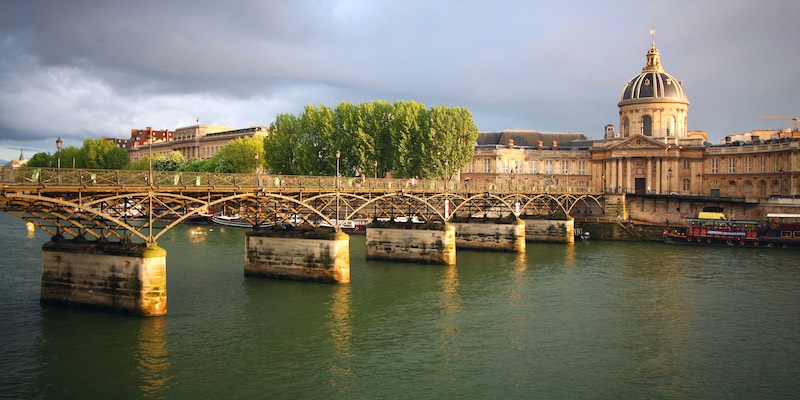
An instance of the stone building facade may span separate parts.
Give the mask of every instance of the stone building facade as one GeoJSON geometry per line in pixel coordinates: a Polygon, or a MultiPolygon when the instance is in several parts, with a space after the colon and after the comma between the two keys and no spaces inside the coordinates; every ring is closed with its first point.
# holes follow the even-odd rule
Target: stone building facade
{"type": "Polygon", "coordinates": [[[173,133],[168,130],[161,131],[153,130],[149,127],[143,130],[132,130],[128,148],[131,163],[136,162],[151,152],[155,154],[178,151],[187,159],[193,158],[206,159],[213,157],[218,151],[234,139],[253,136],[266,136],[269,128],[258,126],[240,129],[236,129],[226,126],[198,125],[177,128],[173,133]],[[152,149],[150,148],[152,139],[152,149]]]}
{"type": "Polygon", "coordinates": [[[796,132],[762,131],[730,136],[724,144],[712,145],[705,131],[688,131],[688,108],[690,103],[680,81],[665,71],[660,59],[660,54],[654,42],[646,54],[646,62],[643,70],[624,85],[618,106],[620,118],[618,132],[613,125],[606,125],[602,140],[589,140],[584,135],[572,133],[549,134],[526,130],[481,133],[477,142],[472,162],[462,171],[462,177],[469,181],[504,183],[522,181],[544,189],[550,188],[575,191],[590,189],[605,192],[743,198],[755,200],[773,197],[800,197],[797,177],[800,167],[800,134],[796,132]]]}

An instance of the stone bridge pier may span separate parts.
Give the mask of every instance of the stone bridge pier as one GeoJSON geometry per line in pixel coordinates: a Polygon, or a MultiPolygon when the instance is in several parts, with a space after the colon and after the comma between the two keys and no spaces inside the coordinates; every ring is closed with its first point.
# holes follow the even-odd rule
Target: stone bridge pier
{"type": "Polygon", "coordinates": [[[55,303],[104,309],[144,316],[158,316],[167,314],[166,257],[166,250],[155,245],[88,242],[80,239],[65,239],[56,237],[43,245],[41,293],[41,303],[55,303]]]}

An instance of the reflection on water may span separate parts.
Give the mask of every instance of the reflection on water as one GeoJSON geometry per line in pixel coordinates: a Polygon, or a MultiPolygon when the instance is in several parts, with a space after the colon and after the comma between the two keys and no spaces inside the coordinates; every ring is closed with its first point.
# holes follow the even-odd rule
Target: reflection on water
{"type": "Polygon", "coordinates": [[[168,252],[170,314],[160,318],[142,318],[39,305],[42,235],[27,240],[22,222],[10,225],[0,217],[0,237],[6,246],[0,266],[0,346],[0,397],[27,398],[461,398],[791,398],[800,392],[800,318],[800,271],[797,267],[797,253],[762,250],[675,247],[658,244],[592,241],[573,245],[529,244],[525,254],[459,251],[457,266],[365,261],[365,237],[351,236],[351,285],[247,279],[243,275],[244,230],[178,226],[161,240],[168,252]]]}
{"type": "Polygon", "coordinates": [[[208,229],[204,226],[195,226],[188,229],[186,237],[189,242],[194,244],[203,242],[207,239],[208,229]]]}
{"type": "Polygon", "coordinates": [[[330,335],[334,353],[334,358],[330,364],[329,371],[331,377],[329,381],[330,385],[348,392],[351,385],[349,377],[352,373],[351,360],[354,355],[352,351],[352,337],[353,333],[352,322],[351,288],[349,284],[339,284],[333,286],[329,315],[330,335]]]}
{"type": "Polygon", "coordinates": [[[166,317],[152,317],[141,320],[138,344],[132,356],[137,359],[141,394],[145,397],[153,397],[166,388],[171,379],[170,362],[166,344],[167,322],[166,317]]]}

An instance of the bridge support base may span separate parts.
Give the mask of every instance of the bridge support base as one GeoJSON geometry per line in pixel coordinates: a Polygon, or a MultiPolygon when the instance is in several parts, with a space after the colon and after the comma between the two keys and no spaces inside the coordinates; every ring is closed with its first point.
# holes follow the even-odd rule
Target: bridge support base
{"type": "Polygon", "coordinates": [[[575,239],[574,232],[574,219],[571,218],[567,219],[556,220],[542,219],[528,219],[524,220],[525,224],[525,233],[527,241],[536,242],[567,243],[574,243],[575,239]]]}
{"type": "Polygon", "coordinates": [[[456,244],[457,248],[524,253],[526,248],[526,242],[525,221],[519,220],[509,223],[502,223],[478,221],[472,222],[453,222],[456,229],[456,244]]]}
{"type": "Polygon", "coordinates": [[[144,316],[159,316],[167,313],[166,261],[166,251],[158,246],[132,245],[125,245],[117,243],[100,243],[77,240],[59,239],[43,244],[41,302],[46,303],[55,303],[106,309],[144,316]]]}
{"type": "Polygon", "coordinates": [[[264,232],[255,231],[247,234],[246,240],[244,272],[245,276],[341,283],[350,283],[349,237],[346,233],[318,232],[295,233],[291,231],[281,232],[268,231],[264,232]]]}
{"type": "Polygon", "coordinates": [[[454,265],[456,261],[456,244],[455,227],[450,224],[402,224],[382,223],[376,224],[374,223],[368,226],[366,234],[366,259],[413,261],[449,265],[454,265]]]}

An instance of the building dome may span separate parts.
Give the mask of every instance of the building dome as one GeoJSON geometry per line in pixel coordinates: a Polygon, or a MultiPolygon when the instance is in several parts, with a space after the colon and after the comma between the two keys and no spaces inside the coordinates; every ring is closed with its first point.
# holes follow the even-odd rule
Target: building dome
{"type": "Polygon", "coordinates": [[[647,63],[640,74],[636,76],[627,83],[623,89],[621,99],[619,105],[643,102],[676,100],[680,102],[689,103],[683,89],[681,82],[669,74],[665,72],[660,62],[660,54],[653,41],[653,43],[647,54],[647,63]]]}

